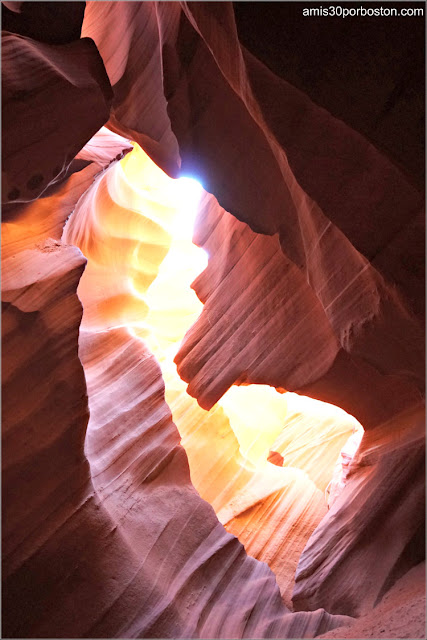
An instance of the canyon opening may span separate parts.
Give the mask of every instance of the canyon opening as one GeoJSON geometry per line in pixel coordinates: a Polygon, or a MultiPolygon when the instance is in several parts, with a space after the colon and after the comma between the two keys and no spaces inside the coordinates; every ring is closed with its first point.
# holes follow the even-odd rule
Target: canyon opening
{"type": "Polygon", "coordinates": [[[425,420],[424,135],[425,30],[420,3],[393,3],[394,15],[304,15],[300,3],[128,2],[2,2],[3,159],[2,168],[2,637],[13,638],[420,638],[425,637],[425,420]]]}
{"type": "MultiPolygon", "coordinates": [[[[186,391],[186,383],[179,377],[174,360],[186,336],[200,317],[204,306],[190,286],[208,266],[208,254],[192,242],[197,213],[218,211],[217,216],[232,217],[192,178],[171,179],[134,142],[132,151],[100,176],[70,217],[64,230],[63,240],[66,244],[78,246],[88,261],[77,291],[83,306],[81,327],[82,363],[97,333],[111,332],[111,340],[123,341],[123,328],[130,334],[129,347],[141,339],[160,365],[165,388],[165,397],[188,458],[192,483],[198,493],[212,505],[220,522],[243,542],[248,553],[267,562],[275,572],[285,602],[290,608],[294,575],[299,557],[308,538],[326,512],[326,504],[332,505],[344,486],[347,470],[361,440],[363,428],[352,416],[332,405],[264,385],[231,386],[207,413],[186,391]]],[[[99,425],[94,429],[89,420],[86,453],[95,470],[91,477],[96,487],[99,471],[99,425]]],[[[226,313],[232,317],[235,312],[232,303],[226,313]]],[[[113,365],[126,371],[118,358],[113,365]]]]}

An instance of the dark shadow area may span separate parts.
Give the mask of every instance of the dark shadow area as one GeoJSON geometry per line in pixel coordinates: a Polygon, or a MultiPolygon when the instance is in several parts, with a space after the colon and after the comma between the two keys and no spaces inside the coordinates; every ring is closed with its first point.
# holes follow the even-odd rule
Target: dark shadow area
{"type": "MultiPolygon", "coordinates": [[[[243,45],[275,73],[309,95],[312,100],[365,136],[403,170],[420,190],[424,186],[425,86],[425,17],[381,16],[375,17],[349,16],[345,17],[317,16],[303,16],[303,9],[336,6],[340,3],[260,2],[234,2],[234,8],[239,37],[243,45]]],[[[408,8],[408,3],[386,2],[386,8],[408,8]]],[[[410,8],[426,8],[423,2],[411,2],[410,8]]],[[[377,8],[379,3],[365,2],[363,8],[377,8]]]]}

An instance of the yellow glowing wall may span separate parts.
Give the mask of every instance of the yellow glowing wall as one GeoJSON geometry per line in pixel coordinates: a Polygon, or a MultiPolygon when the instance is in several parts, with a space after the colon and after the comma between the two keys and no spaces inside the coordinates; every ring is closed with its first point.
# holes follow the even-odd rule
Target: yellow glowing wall
{"type": "Polygon", "coordinates": [[[323,491],[330,479],[339,451],[351,433],[361,425],[341,410],[295,394],[279,393],[273,388],[261,385],[233,386],[207,415],[185,392],[185,385],[178,376],[173,358],[185,333],[196,320],[203,307],[190,285],[207,264],[207,254],[192,243],[193,225],[200,199],[208,197],[197,183],[190,179],[173,180],[161,171],[135,143],[133,151],[99,178],[73,215],[64,231],[64,240],[79,246],[89,261],[78,291],[84,307],[83,329],[102,330],[117,326],[126,326],[133,335],[145,340],[161,365],[166,387],[166,397],[188,453],[193,481],[200,494],[213,502],[218,513],[235,513],[237,508],[227,509],[235,495],[250,485],[242,503],[258,500],[288,485],[291,468],[299,471],[293,478],[309,477],[323,491]],[[280,469],[267,461],[270,448],[280,453],[288,470],[280,469]],[[212,469],[212,460],[223,469],[222,475],[215,472],[215,487],[201,468],[212,469]]]}

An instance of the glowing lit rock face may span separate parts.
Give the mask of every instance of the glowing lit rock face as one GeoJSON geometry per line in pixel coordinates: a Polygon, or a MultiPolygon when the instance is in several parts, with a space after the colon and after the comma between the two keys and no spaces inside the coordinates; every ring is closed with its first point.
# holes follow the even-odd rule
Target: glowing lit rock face
{"type": "Polygon", "coordinates": [[[133,151],[97,179],[70,219],[64,231],[64,240],[79,247],[89,261],[78,290],[84,309],[82,330],[100,331],[124,325],[131,334],[145,341],[160,363],[166,387],[166,398],[189,458],[192,481],[201,496],[212,504],[221,522],[241,539],[249,553],[269,563],[275,572],[284,598],[290,602],[293,574],[301,551],[311,533],[326,511],[323,492],[330,480],[340,450],[352,432],[362,429],[355,419],[336,407],[291,393],[279,393],[272,387],[260,385],[233,386],[209,412],[204,411],[186,392],[186,385],[178,376],[173,359],[186,332],[195,322],[203,307],[190,285],[207,265],[207,254],[192,243],[193,223],[204,202],[212,198],[191,178],[172,180],[155,165],[136,143],[133,151]],[[269,451],[278,452],[283,468],[268,461],[269,451]],[[294,550],[291,560],[283,548],[283,540],[286,535],[286,545],[294,550]]]}

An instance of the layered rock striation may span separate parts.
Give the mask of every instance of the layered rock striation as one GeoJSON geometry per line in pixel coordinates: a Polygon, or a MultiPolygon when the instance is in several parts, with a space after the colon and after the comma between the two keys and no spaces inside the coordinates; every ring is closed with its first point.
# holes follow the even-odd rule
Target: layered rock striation
{"type": "MultiPolygon", "coordinates": [[[[409,178],[361,134],[314,103],[307,95],[273,74],[240,45],[231,4],[152,2],[57,3],[62,21],[42,3],[4,3],[3,64],[2,270],[3,506],[3,636],[8,637],[137,637],[272,638],[313,637],[341,626],[377,607],[394,583],[424,558],[424,309],[422,196],[409,178]],[[145,315],[143,301],[126,297],[119,276],[123,268],[123,238],[131,256],[136,247],[125,233],[136,212],[111,199],[107,184],[119,173],[119,161],[131,151],[136,141],[166,174],[198,176],[209,194],[200,205],[193,241],[210,255],[208,266],[192,285],[204,308],[187,333],[176,356],[180,389],[165,392],[160,359],[139,336],[126,329],[129,312],[136,323],[145,315]],[[335,404],[359,420],[366,432],[351,466],[345,488],[328,512],[322,494],[327,479],[309,457],[292,454],[292,425],[272,446],[277,462],[293,464],[285,482],[272,482],[286,471],[266,461],[267,476],[244,474],[224,450],[239,458],[239,445],[216,402],[235,384],[268,385],[335,404]],[[222,460],[226,491],[222,496],[209,481],[222,460]],[[76,292],[86,264],[89,286],[80,301],[76,292]],[[106,245],[110,247],[109,271],[100,276],[106,245]],[[211,448],[211,468],[200,444],[204,438],[211,448]],[[62,233],[69,215],[76,235],[62,233]],[[239,498],[233,502],[228,487],[236,485],[239,498]],[[122,248],[115,253],[114,236],[119,234],[122,248]],[[84,233],[89,222],[97,233],[84,233]]],[[[149,288],[164,257],[165,238],[155,251],[142,237],[141,257],[149,255],[157,266],[148,277],[132,272],[142,290],[149,288]]],[[[349,433],[335,435],[343,445],[349,433]]]]}

